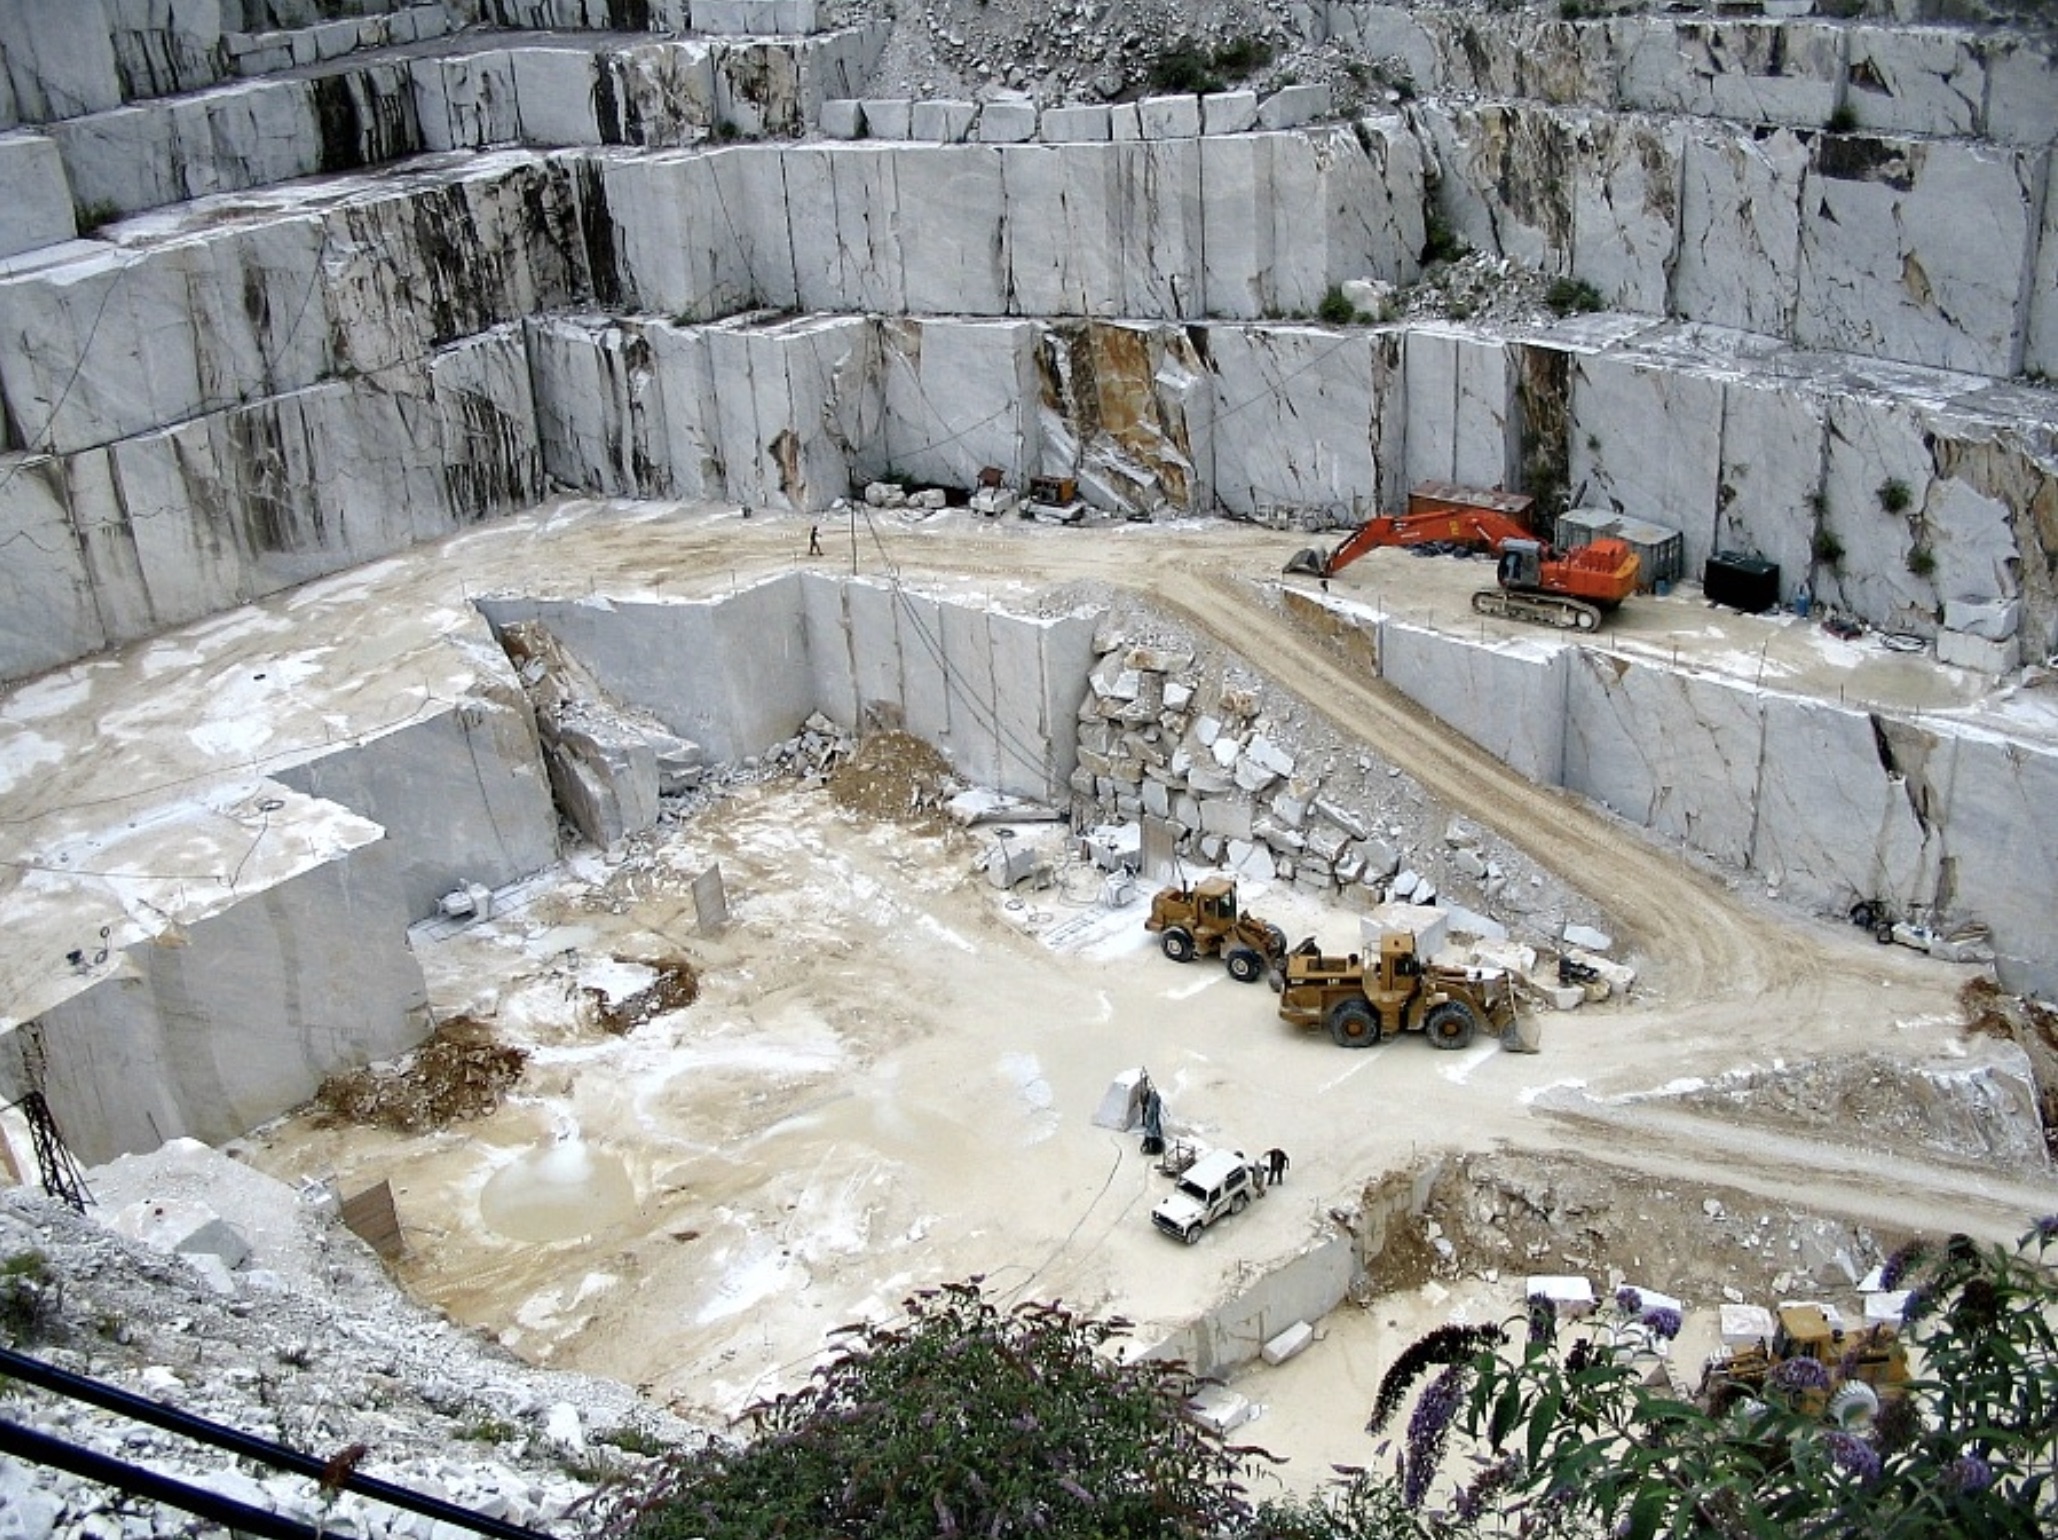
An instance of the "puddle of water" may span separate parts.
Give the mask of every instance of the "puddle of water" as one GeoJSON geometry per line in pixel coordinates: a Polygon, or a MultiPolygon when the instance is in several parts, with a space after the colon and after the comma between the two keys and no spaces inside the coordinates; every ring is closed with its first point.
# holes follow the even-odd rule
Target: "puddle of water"
{"type": "Polygon", "coordinates": [[[569,1139],[527,1152],[489,1178],[480,1195],[481,1218],[486,1226],[503,1237],[519,1241],[546,1242],[573,1239],[602,1230],[631,1216],[637,1207],[633,1183],[621,1158],[569,1139]]]}

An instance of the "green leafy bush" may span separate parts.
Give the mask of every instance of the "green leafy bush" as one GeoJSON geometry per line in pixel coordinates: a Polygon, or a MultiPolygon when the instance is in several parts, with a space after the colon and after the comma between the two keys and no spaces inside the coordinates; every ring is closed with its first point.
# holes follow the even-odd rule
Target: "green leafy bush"
{"type": "Polygon", "coordinates": [[[1379,1384],[1367,1431],[1386,1442],[1316,1496],[1250,1504],[1241,1478],[1263,1452],[1226,1446],[1181,1411],[1195,1384],[1178,1364],[1124,1361],[1109,1349],[1127,1323],[1091,1321],[1055,1305],[995,1306],[973,1280],[915,1296],[904,1325],[844,1328],[848,1342],[802,1389],[749,1409],[749,1439],[670,1456],[656,1481],[619,1500],[611,1531],[632,1540],[864,1537],[868,1540],[1049,1536],[1064,1540],[1441,1540],[1464,1535],[1778,1540],[2049,1540],[2058,1533],[2058,1214],[2039,1220],[2015,1247],[1982,1247],[1964,1237],[1901,1249],[1884,1266],[1884,1287],[1911,1289],[1903,1329],[1917,1373],[1868,1422],[1827,1416],[1828,1367],[1797,1358],[1719,1413],[1686,1397],[1653,1370],[1655,1345],[1679,1332],[1679,1315],[1623,1289],[1599,1316],[1562,1325],[1545,1299],[1502,1325],[1440,1327],[1404,1350],[1379,1384]]]}
{"type": "Polygon", "coordinates": [[[1050,1303],[1002,1309],[984,1296],[976,1280],[920,1293],[906,1302],[906,1324],[844,1328],[849,1341],[804,1387],[747,1410],[752,1442],[677,1455],[633,1506],[627,1532],[638,1540],[754,1540],[771,1535],[916,1540],[952,1535],[1171,1540],[1238,1533],[1249,1517],[1236,1476],[1253,1455],[1229,1448],[1181,1411],[1195,1384],[1181,1366],[1159,1361],[1120,1362],[1105,1350],[1127,1323],[1092,1320],[1050,1303]]]}
{"type": "Polygon", "coordinates": [[[1223,83],[1213,70],[1210,55],[1188,39],[1181,39],[1170,46],[1153,61],[1149,74],[1149,82],[1153,91],[1164,94],[1204,94],[1222,90],[1223,83]]]}
{"type": "Polygon", "coordinates": [[[1818,529],[1812,537],[1811,548],[1814,559],[1834,569],[1839,565],[1845,553],[1845,549],[1840,539],[1832,532],[1826,529],[1818,529]]]}
{"type": "Polygon", "coordinates": [[[1926,545],[1916,544],[1909,549],[1906,558],[1907,569],[1911,574],[1920,578],[1928,578],[1935,573],[1937,566],[1937,559],[1932,549],[1926,545]]]}
{"type": "Polygon", "coordinates": [[[40,1337],[56,1313],[61,1295],[61,1283],[51,1270],[45,1253],[31,1249],[15,1253],[0,1262],[0,1334],[11,1347],[31,1344],[40,1337]]]}
{"type": "Polygon", "coordinates": [[[1901,515],[1912,505],[1913,497],[1912,490],[1906,481],[1896,478],[1890,478],[1882,483],[1875,492],[1881,509],[1891,515],[1901,515]]]}
{"type": "Polygon", "coordinates": [[[1331,286],[1325,294],[1318,308],[1318,317],[1326,323],[1334,325],[1348,325],[1358,319],[1356,308],[1346,296],[1340,286],[1331,286]]]}
{"type": "Polygon", "coordinates": [[[1545,294],[1545,303],[1553,312],[1561,317],[1571,313],[1587,313],[1604,309],[1604,298],[1590,282],[1560,277],[1552,282],[1545,294]]]}
{"type": "Polygon", "coordinates": [[[1426,221],[1425,243],[1420,256],[1421,265],[1427,266],[1439,262],[1456,261],[1469,254],[1470,249],[1444,217],[1432,210],[1426,221]]]}

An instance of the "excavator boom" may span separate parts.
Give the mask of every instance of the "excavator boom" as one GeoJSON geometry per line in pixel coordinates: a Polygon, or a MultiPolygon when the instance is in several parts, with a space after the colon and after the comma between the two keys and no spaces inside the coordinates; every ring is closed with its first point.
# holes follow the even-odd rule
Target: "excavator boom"
{"type": "Polygon", "coordinates": [[[1529,523],[1530,497],[1433,481],[1412,491],[1406,515],[1378,515],[1360,525],[1331,550],[1307,549],[1296,553],[1283,570],[1328,580],[1374,548],[1444,543],[1486,550],[1498,557],[1497,588],[1474,593],[1471,604],[1479,613],[1580,630],[1596,629],[1603,614],[1636,590],[1640,576],[1637,554],[1621,539],[1603,538],[1569,551],[1557,551],[1533,536],[1529,523]]]}
{"type": "Polygon", "coordinates": [[[1435,543],[1448,543],[1497,552],[1507,539],[1528,537],[1531,532],[1525,518],[1530,499],[1502,494],[1480,494],[1519,507],[1519,511],[1480,503],[1471,505],[1446,498],[1423,499],[1420,488],[1411,498],[1409,512],[1401,516],[1379,515],[1365,522],[1327,553],[1311,548],[1296,553],[1283,570],[1326,579],[1337,574],[1371,550],[1382,547],[1412,547],[1435,543]]]}

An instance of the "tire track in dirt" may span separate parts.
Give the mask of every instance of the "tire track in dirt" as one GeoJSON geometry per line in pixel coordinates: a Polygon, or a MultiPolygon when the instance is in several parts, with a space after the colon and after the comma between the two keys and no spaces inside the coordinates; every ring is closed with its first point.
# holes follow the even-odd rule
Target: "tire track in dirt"
{"type": "Polygon", "coordinates": [[[1963,1230],[1991,1243],[2013,1244],[2053,1202],[2052,1182],[2016,1177],[1990,1165],[1975,1165],[1934,1154],[1910,1156],[1854,1143],[1848,1135],[1834,1138],[1779,1131],[1758,1123],[1735,1123],[1653,1102],[1605,1102],[1572,1091],[1551,1093],[1531,1107],[1562,1136],[1560,1147],[1609,1165],[1632,1168],[1640,1177],[1740,1188],[1775,1203],[1790,1203],[1890,1230],[1935,1233],[1963,1230]]]}

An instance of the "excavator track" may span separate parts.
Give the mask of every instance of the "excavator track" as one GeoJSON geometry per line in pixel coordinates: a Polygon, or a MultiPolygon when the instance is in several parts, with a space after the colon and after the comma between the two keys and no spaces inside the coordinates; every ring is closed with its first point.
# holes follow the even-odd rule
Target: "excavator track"
{"type": "Polygon", "coordinates": [[[1572,598],[1532,592],[1493,589],[1476,591],[1471,598],[1472,609],[1481,614],[1509,618],[1565,629],[1593,631],[1599,628],[1602,612],[1598,607],[1572,598]]]}

